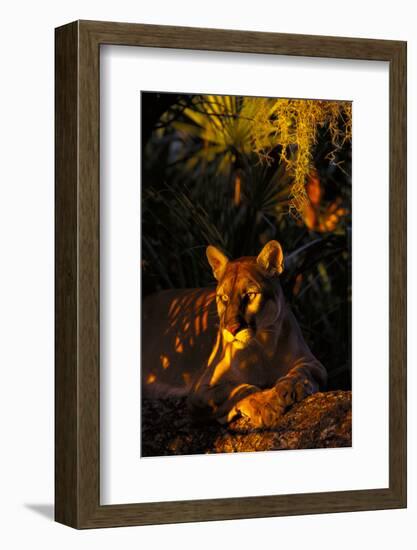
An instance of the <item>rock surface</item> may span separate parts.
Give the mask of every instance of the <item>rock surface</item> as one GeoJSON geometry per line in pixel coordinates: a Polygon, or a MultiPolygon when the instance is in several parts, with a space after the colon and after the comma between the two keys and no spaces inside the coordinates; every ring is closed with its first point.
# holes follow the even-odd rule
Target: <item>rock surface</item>
{"type": "Polygon", "coordinates": [[[221,426],[216,423],[202,426],[194,424],[188,414],[185,399],[144,400],[142,408],[143,413],[142,424],[142,456],[151,456],[264,451],[269,450],[302,449],[351,446],[351,391],[333,391],[318,393],[293,406],[283,417],[278,426],[272,430],[253,430],[246,419],[240,418],[227,426],[221,426]]]}

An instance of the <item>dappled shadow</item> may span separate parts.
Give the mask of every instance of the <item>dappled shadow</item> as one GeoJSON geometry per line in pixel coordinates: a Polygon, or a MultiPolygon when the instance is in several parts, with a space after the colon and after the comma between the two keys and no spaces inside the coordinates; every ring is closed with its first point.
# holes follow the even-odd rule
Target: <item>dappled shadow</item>
{"type": "Polygon", "coordinates": [[[205,364],[200,358],[208,359],[216,337],[218,320],[215,303],[215,288],[201,289],[169,290],[160,292],[144,299],[142,321],[142,383],[145,394],[152,395],[152,387],[186,388],[190,386],[195,375],[205,364]]]}

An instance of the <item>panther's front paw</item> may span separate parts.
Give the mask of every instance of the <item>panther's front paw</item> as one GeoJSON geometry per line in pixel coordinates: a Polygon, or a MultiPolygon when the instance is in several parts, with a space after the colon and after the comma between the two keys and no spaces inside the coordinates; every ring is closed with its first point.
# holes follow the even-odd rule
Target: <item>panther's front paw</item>
{"type": "Polygon", "coordinates": [[[257,392],[250,395],[239,401],[235,407],[236,411],[249,420],[252,427],[257,428],[271,428],[277,425],[285,410],[282,406],[277,395],[276,388],[270,388],[272,389],[257,392]]]}
{"type": "Polygon", "coordinates": [[[318,391],[318,385],[309,378],[296,376],[286,376],[277,381],[275,388],[280,405],[286,410],[295,403],[301,401],[306,397],[318,391]]]}

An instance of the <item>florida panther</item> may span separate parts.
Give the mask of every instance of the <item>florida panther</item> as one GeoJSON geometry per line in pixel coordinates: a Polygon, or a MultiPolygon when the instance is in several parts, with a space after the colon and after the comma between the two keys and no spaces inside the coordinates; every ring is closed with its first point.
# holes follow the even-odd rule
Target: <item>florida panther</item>
{"type": "Polygon", "coordinates": [[[248,417],[253,427],[272,427],[291,405],[318,391],[326,383],[327,373],[322,364],[315,358],[304,340],[299,326],[284,297],[279,278],[284,266],[283,250],[277,241],[269,241],[257,257],[244,257],[231,261],[218,249],[211,245],[207,249],[207,257],[217,281],[217,289],[167,291],[144,300],[142,341],[143,389],[153,395],[187,395],[190,411],[198,417],[212,417],[224,424],[239,415],[248,417]]]}

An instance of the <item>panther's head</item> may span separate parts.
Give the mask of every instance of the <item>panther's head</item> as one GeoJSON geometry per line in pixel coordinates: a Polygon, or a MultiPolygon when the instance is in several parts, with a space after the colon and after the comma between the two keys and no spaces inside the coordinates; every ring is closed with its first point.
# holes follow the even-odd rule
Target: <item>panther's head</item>
{"type": "Polygon", "coordinates": [[[208,246],[206,253],[214,275],[218,282],[217,287],[217,309],[220,321],[220,328],[224,341],[233,345],[237,349],[243,349],[252,343],[259,336],[272,328],[276,323],[283,305],[283,294],[278,279],[279,274],[283,271],[284,259],[281,245],[276,241],[269,241],[257,257],[244,257],[231,261],[218,249],[213,246],[208,246]]]}

